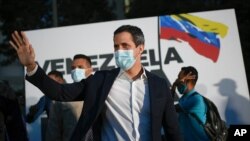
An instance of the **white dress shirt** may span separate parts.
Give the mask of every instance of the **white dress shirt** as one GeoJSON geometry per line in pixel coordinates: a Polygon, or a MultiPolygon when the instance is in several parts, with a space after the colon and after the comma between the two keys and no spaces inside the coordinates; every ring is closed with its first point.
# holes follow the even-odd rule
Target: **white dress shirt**
{"type": "Polygon", "coordinates": [[[148,87],[148,82],[147,77],[144,69],[142,74],[139,79],[134,80],[130,79],[125,72],[121,70],[119,74],[115,80],[113,85],[105,102],[106,110],[105,115],[103,120],[102,137],[102,141],[147,141],[151,140],[151,132],[150,105],[150,101],[148,87]]]}

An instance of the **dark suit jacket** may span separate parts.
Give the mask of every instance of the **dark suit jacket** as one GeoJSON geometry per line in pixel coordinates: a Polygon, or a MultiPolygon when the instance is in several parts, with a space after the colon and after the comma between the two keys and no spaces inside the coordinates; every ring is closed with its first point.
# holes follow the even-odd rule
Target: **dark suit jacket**
{"type": "MultiPolygon", "coordinates": [[[[71,101],[84,100],[84,107],[80,118],[70,141],[78,141],[82,140],[89,129],[92,127],[95,140],[101,140],[102,117],[105,112],[105,101],[107,97],[115,79],[119,73],[120,69],[119,68],[111,70],[97,71],[94,75],[90,76],[86,79],[84,79],[80,82],[71,84],[59,84],[54,81],[47,76],[43,70],[39,67],[36,73],[30,77],[26,76],[27,80],[36,86],[45,94],[49,97],[54,100],[63,101],[71,101]]],[[[161,141],[161,130],[163,126],[166,137],[168,141],[177,141],[181,140],[176,112],[174,107],[173,100],[171,96],[170,91],[165,80],[147,71],[146,72],[148,82],[150,99],[151,115],[151,133],[152,141],[161,141]]]]}
{"type": "Polygon", "coordinates": [[[25,121],[23,119],[22,113],[20,107],[18,100],[18,99],[15,94],[13,89],[7,84],[3,82],[0,81],[0,141],[28,141],[28,137],[26,129],[25,121]]]}

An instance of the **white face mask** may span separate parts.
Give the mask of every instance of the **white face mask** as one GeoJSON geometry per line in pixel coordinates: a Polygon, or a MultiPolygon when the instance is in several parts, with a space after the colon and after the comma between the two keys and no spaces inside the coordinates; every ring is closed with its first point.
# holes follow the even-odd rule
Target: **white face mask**
{"type": "Polygon", "coordinates": [[[86,75],[85,74],[86,70],[84,69],[79,68],[75,68],[75,69],[71,71],[71,76],[74,82],[80,82],[82,79],[86,79],[86,75]]]}
{"type": "Polygon", "coordinates": [[[117,50],[117,52],[116,50],[114,54],[115,58],[115,59],[117,66],[126,71],[127,70],[129,70],[134,64],[136,60],[133,54],[133,50],[117,50]]]}

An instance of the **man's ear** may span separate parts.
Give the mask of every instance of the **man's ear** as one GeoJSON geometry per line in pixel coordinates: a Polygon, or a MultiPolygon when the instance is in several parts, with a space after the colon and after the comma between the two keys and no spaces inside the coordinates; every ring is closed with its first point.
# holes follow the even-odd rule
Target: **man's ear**
{"type": "Polygon", "coordinates": [[[93,68],[91,66],[90,70],[91,74],[93,72],[93,68]]]}
{"type": "Polygon", "coordinates": [[[140,50],[141,55],[142,54],[144,50],[144,45],[142,44],[138,46],[140,50]]]}
{"type": "Polygon", "coordinates": [[[88,76],[91,75],[92,71],[93,73],[93,68],[92,67],[87,69],[86,70],[88,76]]]}

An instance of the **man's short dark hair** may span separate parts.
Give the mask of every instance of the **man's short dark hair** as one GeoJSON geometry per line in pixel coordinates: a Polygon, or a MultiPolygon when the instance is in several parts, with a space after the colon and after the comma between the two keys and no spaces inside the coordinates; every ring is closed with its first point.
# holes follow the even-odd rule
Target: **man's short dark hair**
{"type": "Polygon", "coordinates": [[[87,60],[87,61],[91,67],[92,65],[92,63],[90,57],[87,56],[83,54],[76,54],[73,58],[73,60],[78,59],[83,59],[87,60]]]}
{"type": "Polygon", "coordinates": [[[48,75],[56,75],[54,76],[59,77],[63,79],[63,74],[60,72],[56,70],[53,70],[49,72],[48,75]]]}
{"type": "Polygon", "coordinates": [[[138,27],[130,25],[124,25],[122,26],[121,26],[117,29],[114,31],[114,37],[117,33],[118,34],[122,32],[127,32],[131,34],[134,42],[136,46],[137,48],[137,46],[145,43],[144,35],[141,29],[138,27]]]}
{"type": "Polygon", "coordinates": [[[196,76],[195,79],[193,79],[194,84],[196,84],[196,83],[198,79],[198,72],[195,67],[191,66],[186,66],[188,67],[182,67],[181,70],[182,71],[184,72],[184,75],[186,75],[190,73],[191,71],[191,75],[195,75],[196,76]]]}

